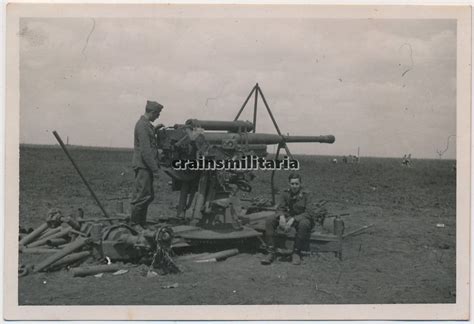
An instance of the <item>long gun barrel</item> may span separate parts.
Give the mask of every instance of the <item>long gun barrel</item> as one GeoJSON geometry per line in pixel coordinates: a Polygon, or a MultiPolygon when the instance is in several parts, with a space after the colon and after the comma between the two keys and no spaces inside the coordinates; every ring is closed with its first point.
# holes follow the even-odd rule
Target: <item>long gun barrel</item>
{"type": "Polygon", "coordinates": [[[333,135],[311,136],[292,136],[272,134],[256,133],[247,133],[243,134],[231,133],[205,132],[203,137],[211,144],[220,144],[224,141],[233,141],[251,144],[263,144],[270,145],[279,144],[284,142],[291,143],[326,143],[330,144],[335,142],[335,138],[333,135]]]}
{"type": "Polygon", "coordinates": [[[253,130],[254,126],[251,122],[239,120],[235,121],[225,121],[207,120],[191,119],[186,120],[186,125],[194,127],[198,127],[207,130],[219,131],[242,132],[248,132],[253,130]]]}

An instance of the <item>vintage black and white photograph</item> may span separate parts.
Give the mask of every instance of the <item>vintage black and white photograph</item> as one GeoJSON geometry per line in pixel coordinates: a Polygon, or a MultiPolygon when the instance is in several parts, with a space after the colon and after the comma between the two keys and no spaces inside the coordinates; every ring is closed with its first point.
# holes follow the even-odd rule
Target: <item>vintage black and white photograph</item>
{"type": "MultiPolygon", "coordinates": [[[[454,308],[468,300],[467,289],[456,280],[468,272],[468,236],[461,242],[459,222],[463,222],[462,235],[469,234],[468,206],[469,186],[460,191],[459,179],[469,177],[469,150],[460,164],[460,152],[469,148],[469,107],[462,107],[459,96],[471,83],[459,83],[460,57],[471,52],[460,47],[460,37],[467,32],[459,17],[469,17],[469,8],[449,7],[442,9],[414,7],[384,14],[385,7],[360,9],[356,15],[323,15],[317,6],[179,6],[153,5],[140,16],[115,7],[118,15],[89,12],[79,15],[67,6],[51,14],[19,15],[9,33],[18,45],[17,160],[18,197],[13,202],[19,215],[8,214],[14,254],[17,306],[207,306],[388,305],[431,304],[435,309],[451,305],[458,313],[450,318],[467,318],[467,307],[454,308]]],[[[308,315],[294,311],[291,319],[308,319],[308,315]]],[[[409,312],[400,318],[418,318],[409,312]]],[[[345,318],[342,311],[331,318],[345,318]]],[[[266,313],[266,319],[281,319],[266,313]]],[[[96,318],[84,312],[82,318],[96,318]]]]}

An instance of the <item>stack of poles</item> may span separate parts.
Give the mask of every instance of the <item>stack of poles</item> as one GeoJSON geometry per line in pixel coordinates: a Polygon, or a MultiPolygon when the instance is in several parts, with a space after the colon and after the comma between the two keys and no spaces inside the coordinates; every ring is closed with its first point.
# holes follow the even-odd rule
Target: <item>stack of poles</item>
{"type": "Polygon", "coordinates": [[[20,252],[25,253],[46,253],[51,254],[33,268],[34,272],[67,266],[81,260],[84,260],[91,255],[91,251],[84,251],[76,252],[86,246],[90,241],[90,239],[81,236],[85,236],[85,234],[79,231],[73,230],[71,226],[64,224],[51,229],[46,221],[32,232],[22,238],[19,242],[20,252]],[[71,234],[79,236],[71,241],[71,234]]]}

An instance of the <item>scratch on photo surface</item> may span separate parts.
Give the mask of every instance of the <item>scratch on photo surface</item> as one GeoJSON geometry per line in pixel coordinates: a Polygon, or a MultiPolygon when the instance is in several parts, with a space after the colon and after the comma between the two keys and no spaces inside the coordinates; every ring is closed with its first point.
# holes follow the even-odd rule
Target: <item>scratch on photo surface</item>
{"type": "Polygon", "coordinates": [[[216,100],[220,98],[222,94],[224,87],[223,85],[220,90],[218,95],[214,97],[208,97],[206,98],[205,107],[209,107],[208,106],[209,101],[214,100],[216,100]]]}
{"type": "Polygon", "coordinates": [[[408,47],[410,55],[410,67],[403,72],[401,76],[404,77],[406,73],[407,73],[412,70],[414,66],[413,55],[413,50],[411,44],[407,43],[405,43],[400,46],[400,50],[402,50],[403,47],[406,46],[408,47]]]}
{"type": "Polygon", "coordinates": [[[83,48],[81,52],[84,57],[86,57],[86,55],[84,53],[88,45],[89,41],[90,38],[95,29],[95,20],[96,19],[92,18],[92,27],[86,39],[86,41],[83,48]]]}
{"type": "Polygon", "coordinates": [[[447,142],[446,146],[444,150],[437,149],[436,151],[438,155],[440,158],[448,151],[450,143],[450,140],[451,138],[457,136],[453,134],[453,135],[448,136],[447,141],[447,142]]]}

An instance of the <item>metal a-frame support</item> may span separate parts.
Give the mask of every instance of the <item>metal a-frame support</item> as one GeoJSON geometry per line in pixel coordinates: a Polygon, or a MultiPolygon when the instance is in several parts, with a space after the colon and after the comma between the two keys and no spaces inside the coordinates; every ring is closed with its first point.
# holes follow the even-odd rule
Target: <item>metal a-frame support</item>
{"type": "MultiPolygon", "coordinates": [[[[278,159],[281,148],[284,148],[288,157],[293,158],[293,157],[288,147],[284,137],[282,135],[279,127],[268,104],[262,91],[258,83],[257,83],[252,89],[233,121],[239,120],[238,119],[245,108],[252,95],[254,95],[254,100],[253,123],[253,132],[256,133],[257,123],[257,106],[259,94],[265,106],[268,113],[277,132],[282,138],[282,143],[278,144],[277,153],[276,151],[275,159],[278,159]]],[[[271,184],[272,204],[275,205],[275,195],[274,180],[275,170],[272,170],[271,177],[271,184]]]]}

